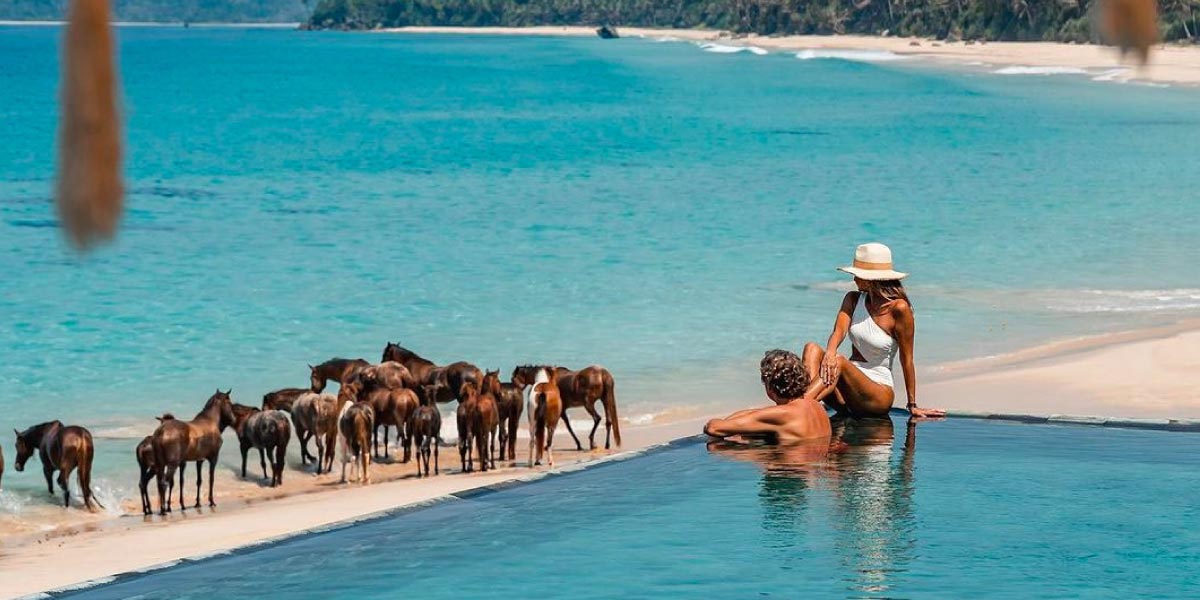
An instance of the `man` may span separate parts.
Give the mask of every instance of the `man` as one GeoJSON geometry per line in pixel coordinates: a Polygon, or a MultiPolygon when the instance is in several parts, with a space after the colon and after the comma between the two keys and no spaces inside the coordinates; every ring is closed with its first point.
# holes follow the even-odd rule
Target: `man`
{"type": "Polygon", "coordinates": [[[760,375],[767,395],[777,406],[739,411],[724,419],[712,419],[706,425],[703,432],[712,437],[721,439],[736,436],[746,439],[759,439],[770,443],[787,444],[829,438],[831,434],[830,421],[822,403],[802,397],[809,384],[808,373],[800,357],[791,352],[776,349],[766,353],[760,364],[760,375]]]}

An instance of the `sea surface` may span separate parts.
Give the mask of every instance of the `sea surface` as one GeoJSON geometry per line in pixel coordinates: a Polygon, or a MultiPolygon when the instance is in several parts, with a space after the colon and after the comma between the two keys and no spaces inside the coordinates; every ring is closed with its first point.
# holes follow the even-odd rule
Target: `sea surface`
{"type": "Polygon", "coordinates": [[[396,341],[440,363],[463,359],[508,373],[516,363],[603,364],[616,374],[622,416],[638,422],[656,415],[751,400],[728,397],[726,386],[753,392],[760,352],[825,339],[848,280],[833,268],[849,262],[856,244],[878,240],[892,246],[917,311],[917,365],[995,354],[1050,340],[1177,320],[1200,309],[1195,251],[1200,127],[1197,90],[1107,83],[1079,73],[1007,75],[984,70],[943,70],[874,53],[761,53],[654,40],[322,33],[275,29],[135,27],[118,30],[127,132],[128,209],[118,241],[84,257],[63,244],[52,203],[59,27],[4,27],[0,35],[0,441],[10,457],[0,511],[49,505],[36,475],[12,473],[13,430],[54,418],[90,427],[98,438],[97,485],[108,498],[132,495],[134,464],[130,450],[164,410],[190,416],[218,386],[249,405],[273,388],[306,385],[309,364],[339,355],[377,359],[386,341],[396,341]]]}
{"type": "Polygon", "coordinates": [[[645,456],[492,493],[468,494],[428,508],[131,577],[65,597],[162,599],[258,596],[264,589],[289,598],[390,598],[414,596],[434,600],[470,597],[603,599],[780,598],[1195,598],[1200,592],[1200,517],[1191,494],[1200,481],[1200,438],[1196,434],[959,420],[905,427],[904,421],[861,421],[845,428],[846,451],[824,458],[824,449],[765,447],[709,450],[695,442],[645,456]]]}

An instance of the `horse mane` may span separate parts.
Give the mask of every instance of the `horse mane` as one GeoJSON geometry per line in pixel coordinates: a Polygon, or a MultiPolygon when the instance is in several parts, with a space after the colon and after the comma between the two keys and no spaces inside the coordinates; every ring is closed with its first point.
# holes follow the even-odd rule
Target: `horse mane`
{"type": "Polygon", "coordinates": [[[432,360],[427,359],[397,343],[388,342],[385,351],[394,349],[397,353],[399,357],[399,362],[411,359],[434,364],[432,360]]]}
{"type": "Polygon", "coordinates": [[[32,436],[36,436],[39,440],[44,434],[45,430],[55,425],[62,425],[61,421],[57,420],[52,420],[34,425],[19,433],[19,438],[27,440],[32,436]]]}

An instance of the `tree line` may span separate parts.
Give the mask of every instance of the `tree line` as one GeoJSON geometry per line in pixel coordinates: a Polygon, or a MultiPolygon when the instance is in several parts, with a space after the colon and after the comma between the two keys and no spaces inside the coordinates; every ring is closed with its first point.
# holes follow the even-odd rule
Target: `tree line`
{"type": "MultiPolygon", "coordinates": [[[[111,5],[114,18],[119,21],[144,22],[301,22],[307,20],[311,7],[306,4],[312,0],[114,0],[111,5]]],[[[65,16],[68,0],[0,0],[0,20],[62,20],[65,16]]]]}
{"type": "MultiPolygon", "coordinates": [[[[312,28],[369,29],[379,27],[427,26],[465,26],[608,25],[668,28],[703,28],[764,35],[801,34],[886,34],[944,39],[1085,42],[1097,42],[1098,33],[1093,14],[1094,0],[320,0],[308,21],[312,28]]],[[[1160,29],[1165,40],[1192,40],[1197,35],[1200,0],[1160,0],[1160,29]]]]}

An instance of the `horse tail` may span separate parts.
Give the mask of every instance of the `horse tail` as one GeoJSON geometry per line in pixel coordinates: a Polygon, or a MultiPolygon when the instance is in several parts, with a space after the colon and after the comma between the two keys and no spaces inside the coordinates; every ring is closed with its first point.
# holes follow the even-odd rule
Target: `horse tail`
{"type": "Polygon", "coordinates": [[[546,396],[545,392],[537,392],[535,396],[535,413],[536,431],[535,435],[539,457],[545,446],[547,425],[546,424],[546,396]]]}
{"type": "Polygon", "coordinates": [[[604,383],[603,400],[605,408],[605,416],[611,423],[614,440],[617,446],[621,447],[621,436],[615,396],[615,384],[612,375],[606,371],[604,378],[604,383]]]}
{"type": "Polygon", "coordinates": [[[83,493],[85,506],[90,509],[91,503],[94,502],[100,509],[105,510],[105,507],[95,498],[90,485],[91,481],[91,472],[94,455],[94,448],[90,433],[85,433],[87,444],[82,454],[79,469],[79,479],[81,490],[83,493]]]}

